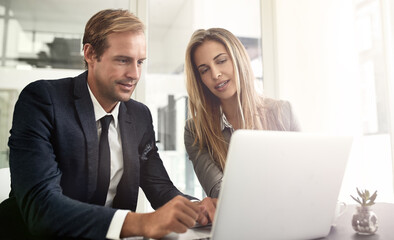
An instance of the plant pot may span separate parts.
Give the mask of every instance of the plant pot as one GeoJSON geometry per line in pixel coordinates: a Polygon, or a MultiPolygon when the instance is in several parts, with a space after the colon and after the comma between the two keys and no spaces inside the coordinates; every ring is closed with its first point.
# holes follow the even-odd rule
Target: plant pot
{"type": "Polygon", "coordinates": [[[355,231],[359,234],[364,235],[369,235],[373,234],[377,231],[378,227],[378,223],[376,214],[373,212],[370,206],[356,206],[356,211],[353,215],[352,220],[352,226],[355,231]]]}

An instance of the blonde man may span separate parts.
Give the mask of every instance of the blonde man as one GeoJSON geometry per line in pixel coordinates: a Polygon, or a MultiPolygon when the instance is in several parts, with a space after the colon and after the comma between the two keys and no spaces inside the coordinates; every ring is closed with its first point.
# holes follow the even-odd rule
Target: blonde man
{"type": "Polygon", "coordinates": [[[10,197],[0,205],[0,239],[43,239],[47,238],[102,239],[117,239],[121,237],[140,236],[159,238],[171,232],[184,232],[198,221],[203,224],[213,219],[216,201],[207,198],[200,202],[191,202],[192,197],[182,194],[171,182],[158,154],[150,111],[146,106],[130,98],[139,80],[143,63],[146,58],[144,27],[141,21],[128,11],[108,9],[98,12],[87,22],[83,42],[83,51],[87,70],[79,76],[50,81],[46,80],[37,81],[30,84],[23,90],[15,107],[13,122],[9,142],[10,152],[11,190],[10,197]],[[155,212],[144,214],[135,213],[139,187],[143,189],[155,212]]]}

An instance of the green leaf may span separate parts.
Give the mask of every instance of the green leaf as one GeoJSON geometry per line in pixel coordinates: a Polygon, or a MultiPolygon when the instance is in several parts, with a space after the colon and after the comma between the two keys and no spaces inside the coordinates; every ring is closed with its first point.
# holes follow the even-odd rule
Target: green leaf
{"type": "Polygon", "coordinates": [[[361,190],[357,188],[356,187],[357,192],[360,197],[360,198],[358,197],[356,198],[351,195],[350,196],[357,202],[363,206],[370,206],[374,204],[376,203],[374,202],[377,196],[377,191],[375,191],[371,196],[369,191],[365,189],[366,190],[361,190]]]}
{"type": "Polygon", "coordinates": [[[351,195],[350,195],[355,201],[362,205],[362,203],[357,196],[357,199],[351,195]]]}
{"type": "Polygon", "coordinates": [[[370,198],[370,194],[368,190],[365,190],[365,199],[369,199],[370,198]]]}
{"type": "Polygon", "coordinates": [[[377,192],[376,190],[372,196],[371,196],[369,200],[370,200],[370,205],[373,205],[375,200],[377,196],[377,192]]]}
{"type": "Polygon", "coordinates": [[[356,189],[358,194],[362,199],[363,195],[357,187],[356,189]]]}

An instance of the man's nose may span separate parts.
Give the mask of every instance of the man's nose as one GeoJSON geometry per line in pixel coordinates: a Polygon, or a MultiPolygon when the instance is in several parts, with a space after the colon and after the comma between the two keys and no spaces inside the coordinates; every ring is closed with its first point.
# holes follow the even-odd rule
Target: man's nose
{"type": "Polygon", "coordinates": [[[127,69],[126,76],[126,77],[134,80],[138,80],[140,75],[140,69],[137,63],[133,63],[129,65],[127,69]]]}

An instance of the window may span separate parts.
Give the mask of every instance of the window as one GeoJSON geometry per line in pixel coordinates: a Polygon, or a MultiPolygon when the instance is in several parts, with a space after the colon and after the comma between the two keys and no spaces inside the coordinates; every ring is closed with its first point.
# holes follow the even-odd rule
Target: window
{"type": "MultiPolygon", "coordinates": [[[[393,95],[390,74],[393,44],[392,38],[393,14],[392,1],[381,0],[331,1],[296,1],[276,0],[272,8],[274,40],[272,46],[276,55],[270,60],[277,65],[269,69],[265,64],[265,72],[274,72],[278,95],[281,98],[291,100],[303,131],[322,132],[339,135],[354,135],[354,142],[339,198],[346,202],[353,202],[349,195],[354,193],[357,187],[378,191],[378,201],[393,202],[393,182],[392,137],[393,95]]],[[[272,2],[268,0],[263,3],[272,2]]]]}
{"type": "Polygon", "coordinates": [[[380,1],[376,0],[369,0],[367,1],[359,1],[355,5],[356,17],[355,15],[357,47],[358,50],[361,82],[362,100],[363,130],[364,134],[369,134],[388,133],[389,128],[388,123],[387,107],[388,102],[387,79],[385,65],[382,22],[381,21],[382,14],[380,8],[380,1]]]}
{"type": "Polygon", "coordinates": [[[378,190],[379,201],[393,201],[393,183],[392,154],[389,119],[390,121],[390,107],[388,85],[389,79],[387,74],[385,52],[385,35],[382,20],[382,1],[376,0],[359,0],[354,3],[355,15],[355,19],[356,49],[358,54],[359,72],[360,105],[361,109],[361,131],[364,136],[359,138],[355,145],[357,152],[350,163],[353,168],[355,178],[352,183],[354,187],[364,187],[373,190],[378,190]]]}
{"type": "Polygon", "coordinates": [[[19,0],[5,0],[0,2],[0,120],[0,168],[8,166],[8,139],[11,126],[13,108],[20,91],[30,82],[40,79],[53,79],[79,75],[84,69],[81,42],[86,22],[97,11],[107,8],[122,8],[127,9],[132,6],[133,0],[121,0],[114,2],[102,0],[97,0],[80,1],[74,0],[61,2],[49,0],[34,2],[19,0]]]}

